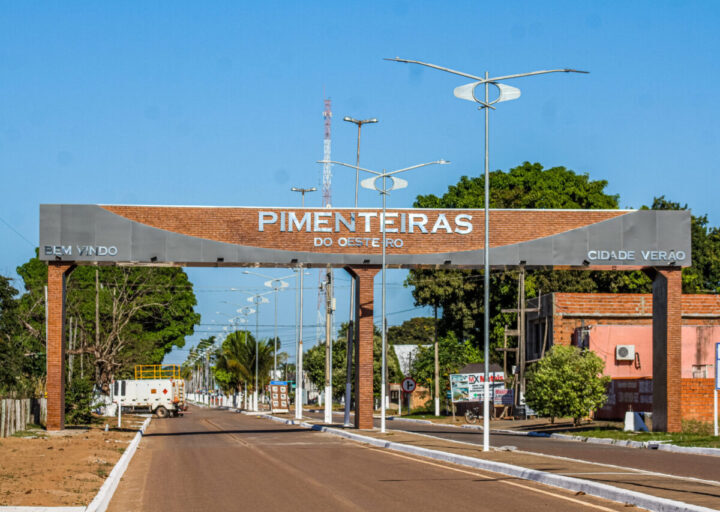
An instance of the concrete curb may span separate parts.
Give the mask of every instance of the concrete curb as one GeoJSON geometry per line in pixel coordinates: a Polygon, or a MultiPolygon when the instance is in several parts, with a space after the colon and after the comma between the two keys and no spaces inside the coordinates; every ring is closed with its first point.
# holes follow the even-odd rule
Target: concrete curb
{"type": "Polygon", "coordinates": [[[152,418],[147,418],[143,423],[140,429],[120,458],[92,501],[87,507],[50,507],[28,506],[6,506],[0,507],[0,512],[104,512],[107,508],[116,488],[139,444],[141,439],[152,418]]]}
{"type": "Polygon", "coordinates": [[[600,438],[561,434],[547,434],[531,432],[526,435],[533,435],[539,437],[547,437],[571,441],[582,442],[593,444],[615,445],[624,447],[654,449],[671,452],[678,453],[713,456],[720,456],[720,449],[715,448],[697,447],[685,447],[669,444],[663,441],[645,441],[619,440],[608,438],[600,438]]]}
{"type": "MultiPolygon", "coordinates": [[[[426,424],[434,424],[435,422],[428,420],[418,419],[406,418],[391,416],[385,418],[389,421],[397,420],[401,421],[405,421],[426,424]]],[[[456,427],[453,425],[449,425],[454,427],[456,427]]]]}
{"type": "MultiPolygon", "coordinates": [[[[511,435],[533,437],[553,438],[562,440],[607,445],[614,445],[623,447],[653,449],[670,452],[720,457],[720,448],[695,447],[686,447],[669,444],[664,441],[645,441],[617,440],[609,438],[590,437],[566,434],[537,432],[533,431],[523,432],[505,429],[492,429],[490,433],[499,433],[511,435]]],[[[428,424],[433,424],[444,427],[471,429],[483,431],[483,427],[474,425],[456,425],[437,423],[430,420],[410,419],[392,417],[388,417],[387,420],[396,420],[428,424]]]]}
{"type": "Polygon", "coordinates": [[[85,512],[103,512],[107,509],[115,491],[135,452],[152,418],[147,418],[143,423],[139,431],[134,438],[117,463],[91,503],[85,508],[85,512]]]}
{"type": "Polygon", "coordinates": [[[257,416],[259,417],[290,425],[296,425],[379,447],[421,456],[474,468],[490,471],[540,483],[576,492],[580,492],[621,503],[635,505],[655,512],[711,512],[712,509],[640,493],[608,485],[521,467],[504,463],[490,461],[382,440],[325,426],[281,418],[268,415],[257,416]]]}

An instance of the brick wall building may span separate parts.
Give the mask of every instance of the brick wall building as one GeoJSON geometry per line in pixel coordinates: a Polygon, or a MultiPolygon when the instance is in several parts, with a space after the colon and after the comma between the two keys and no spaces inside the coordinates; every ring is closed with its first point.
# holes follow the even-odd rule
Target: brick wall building
{"type": "MultiPolygon", "coordinates": [[[[653,367],[652,294],[602,294],[554,293],[529,301],[529,308],[540,308],[539,312],[528,314],[527,327],[528,336],[526,356],[529,362],[539,360],[549,348],[555,344],[580,346],[595,351],[605,362],[605,373],[613,378],[609,391],[608,403],[598,413],[597,417],[611,419],[622,417],[627,410],[652,411],[653,367]],[[628,346],[630,358],[626,359],[617,353],[617,346],[628,346]]],[[[682,418],[711,422],[713,410],[714,368],[714,344],[720,341],[720,295],[682,295],[681,355],[682,377],[680,390],[682,418]]]]}

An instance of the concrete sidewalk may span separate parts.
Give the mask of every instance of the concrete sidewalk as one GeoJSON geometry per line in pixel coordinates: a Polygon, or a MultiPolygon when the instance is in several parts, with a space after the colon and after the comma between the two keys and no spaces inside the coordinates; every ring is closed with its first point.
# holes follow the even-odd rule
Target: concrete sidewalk
{"type": "MultiPolygon", "coordinates": [[[[382,434],[376,429],[369,431],[357,431],[338,425],[330,425],[334,429],[357,433],[369,437],[403,445],[438,451],[488,461],[502,463],[561,476],[569,477],[607,485],[617,488],[715,510],[720,510],[720,469],[718,469],[718,481],[678,476],[611,465],[576,460],[569,458],[524,452],[510,447],[497,447],[489,452],[484,452],[475,444],[460,442],[423,434],[392,430],[382,434]]],[[[304,418],[307,423],[322,425],[318,418],[304,418]]],[[[275,415],[287,419],[291,419],[291,415],[275,415]]]]}

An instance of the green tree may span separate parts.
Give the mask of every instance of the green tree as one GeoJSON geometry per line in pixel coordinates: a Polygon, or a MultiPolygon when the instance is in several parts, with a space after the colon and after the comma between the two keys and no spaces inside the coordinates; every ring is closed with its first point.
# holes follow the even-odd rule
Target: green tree
{"type": "Polygon", "coordinates": [[[68,424],[77,425],[81,424],[86,425],[92,422],[93,382],[89,379],[77,378],[73,379],[68,385],[65,394],[65,405],[66,421],[68,424]]]}
{"type": "Polygon", "coordinates": [[[401,325],[388,327],[387,337],[388,343],[392,345],[411,344],[425,344],[432,343],[434,339],[434,319],[429,317],[415,317],[405,321],[401,325]]]}
{"type": "MultiPolygon", "coordinates": [[[[482,353],[467,340],[459,341],[452,332],[447,335],[438,339],[438,355],[441,401],[446,402],[446,392],[450,390],[449,375],[456,373],[467,364],[483,362],[482,353]]],[[[434,368],[434,347],[420,346],[412,364],[411,375],[418,384],[430,390],[433,396],[435,383],[434,368]]]]}
{"type": "Polygon", "coordinates": [[[0,395],[11,393],[16,394],[19,390],[22,395],[32,378],[28,373],[25,363],[28,359],[25,353],[24,347],[18,335],[19,331],[18,304],[15,298],[17,291],[12,285],[10,279],[4,276],[0,276],[0,395]]]}
{"type": "Polygon", "coordinates": [[[534,367],[528,375],[525,397],[526,403],[541,416],[550,417],[553,421],[557,417],[572,417],[576,426],[581,419],[604,404],[607,398],[606,390],[611,377],[603,376],[604,361],[592,351],[570,346],[556,345],[534,367]]]}
{"type": "MultiPolygon", "coordinates": [[[[495,208],[614,209],[618,207],[618,196],[605,193],[607,182],[603,180],[592,181],[587,174],[579,174],[563,167],[545,169],[539,164],[525,163],[506,172],[494,170],[490,177],[490,207],[495,208]]],[[[459,339],[468,339],[475,343],[482,338],[483,322],[483,270],[435,270],[419,269],[410,271],[405,285],[413,287],[413,296],[417,305],[442,307],[442,317],[438,324],[442,334],[452,332],[459,339]]],[[[641,273],[529,270],[526,279],[527,298],[554,291],[579,292],[637,292],[649,290],[649,279],[641,273]]],[[[494,271],[490,277],[491,303],[490,338],[494,348],[502,343],[504,326],[514,324],[514,315],[500,312],[517,305],[518,271],[494,271]]],[[[463,177],[441,197],[433,195],[419,196],[413,206],[425,208],[484,208],[484,176],[473,178],[463,177]]],[[[491,359],[499,360],[500,356],[493,349],[491,359]]]]}
{"type": "Polygon", "coordinates": [[[248,392],[254,392],[255,378],[256,356],[258,371],[258,391],[264,389],[272,379],[270,375],[274,362],[273,344],[268,340],[260,340],[256,345],[255,338],[247,331],[235,331],[227,336],[220,349],[215,356],[215,365],[213,369],[216,380],[224,391],[238,391],[245,385],[248,392]]]}
{"type": "MultiPolygon", "coordinates": [[[[67,280],[66,317],[77,331],[77,345],[67,352],[80,357],[93,371],[95,385],[105,393],[109,392],[109,383],[114,378],[132,376],[135,364],[160,364],[164,356],[175,347],[183,347],[185,337],[193,333],[193,326],[200,321],[200,315],[194,312],[196,301],[192,286],[183,270],[178,268],[116,267],[100,267],[80,266],[71,273],[67,280]],[[96,303],[99,308],[99,330],[96,330],[96,303]]],[[[28,345],[44,354],[44,287],[47,281],[47,265],[36,257],[16,269],[25,283],[25,292],[20,299],[21,320],[28,345]]]]}
{"type": "MultiPolygon", "coordinates": [[[[707,215],[697,216],[691,215],[692,255],[692,266],[682,269],[683,293],[720,293],[720,228],[710,226],[707,215]]],[[[655,199],[650,209],[657,210],[687,210],[689,206],[667,200],[664,195],[655,199]]]]}
{"type": "MultiPolygon", "coordinates": [[[[343,323],[339,331],[338,337],[332,344],[332,353],[333,398],[338,399],[344,395],[347,371],[347,360],[346,356],[347,346],[347,323],[343,323]]],[[[318,343],[306,352],[304,358],[304,369],[312,383],[320,390],[324,390],[325,382],[325,343],[318,343]]],[[[373,345],[373,379],[374,395],[379,398],[381,387],[381,371],[382,345],[381,332],[375,326],[373,345]]],[[[392,348],[388,344],[388,378],[390,382],[399,382],[402,378],[398,359],[392,348]]]]}

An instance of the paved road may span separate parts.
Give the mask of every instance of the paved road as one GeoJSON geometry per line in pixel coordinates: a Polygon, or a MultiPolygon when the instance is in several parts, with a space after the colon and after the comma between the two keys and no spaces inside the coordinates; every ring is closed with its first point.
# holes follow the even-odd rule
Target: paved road
{"type": "MultiPolygon", "coordinates": [[[[498,447],[508,445],[514,446],[519,450],[548,455],[572,458],[585,461],[633,468],[640,470],[715,481],[720,481],[720,457],[674,453],[654,450],[567,441],[550,438],[523,436],[499,433],[491,433],[490,440],[491,446],[498,447]]],[[[386,421],[387,428],[428,435],[451,440],[483,445],[482,431],[448,426],[426,424],[399,420],[386,421]]],[[[323,418],[323,413],[307,413],[308,416],[319,419],[323,418]]],[[[341,419],[343,414],[335,414],[334,418],[341,419]]],[[[374,422],[378,428],[380,423],[377,418],[374,422]]]]}
{"type": "Polygon", "coordinates": [[[583,510],[627,510],[621,505],[499,475],[377,449],[318,432],[284,425],[227,411],[193,408],[183,417],[153,421],[118,488],[110,507],[111,511],[156,511],[309,510],[317,511],[358,510],[388,511],[463,510],[513,511],[528,510],[568,511],[583,510]]]}

